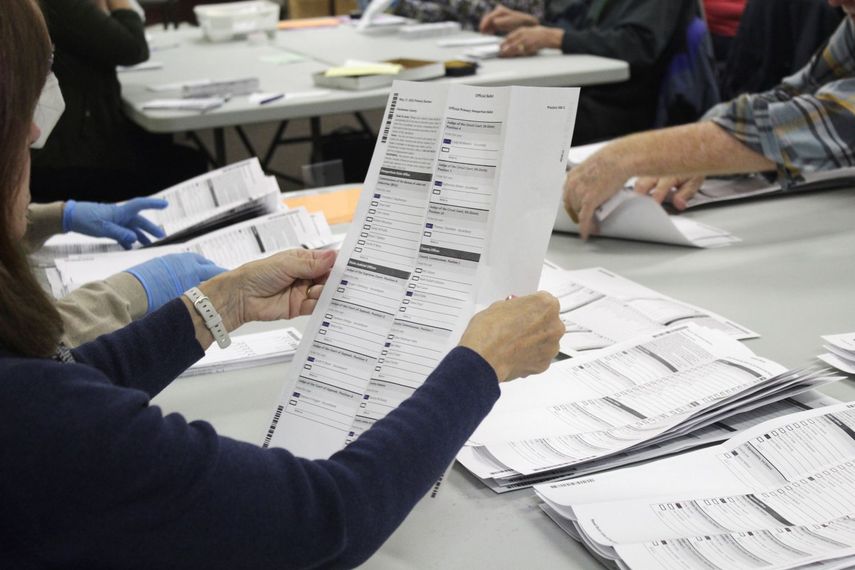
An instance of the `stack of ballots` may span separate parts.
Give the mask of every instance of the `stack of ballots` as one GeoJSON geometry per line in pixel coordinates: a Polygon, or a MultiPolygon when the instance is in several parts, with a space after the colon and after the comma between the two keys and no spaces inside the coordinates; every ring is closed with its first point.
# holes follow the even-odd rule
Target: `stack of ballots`
{"type": "Polygon", "coordinates": [[[264,257],[285,249],[298,248],[316,249],[334,243],[335,239],[322,213],[309,214],[304,207],[276,212],[230,226],[193,239],[185,243],[111,253],[73,255],[55,260],[55,270],[46,272],[54,296],[60,297],[88,282],[105,278],[153,258],[172,253],[190,252],[199,254],[227,269],[232,269],[250,261],[264,257]]]}
{"type": "Polygon", "coordinates": [[[728,570],[809,568],[826,570],[854,567],[855,558],[855,403],[843,403],[774,418],[731,438],[727,443],[655,462],[580,479],[535,486],[543,510],[570,535],[610,567],[651,570],[728,570]]]}
{"type": "Polygon", "coordinates": [[[855,374],[855,333],[845,333],[841,334],[827,335],[822,337],[824,344],[823,348],[828,351],[818,356],[822,361],[840,370],[849,374],[855,374]]]}
{"type": "Polygon", "coordinates": [[[230,371],[291,361],[301,340],[302,336],[298,330],[292,327],[282,329],[231,336],[232,342],[225,350],[214,344],[208,348],[204,357],[195,363],[180,376],[187,377],[230,371]]]}
{"type": "Polygon", "coordinates": [[[755,355],[747,347],[720,331],[688,324],[624,341],[586,356],[553,364],[545,373],[503,385],[501,398],[458,456],[459,461],[495,491],[502,492],[537,483],[580,476],[720,441],[759,419],[751,414],[781,413],[811,404],[786,402],[777,408],[768,407],[810,389],[841,378],[823,370],[789,370],[770,360],[755,355]]]}
{"type": "MultiPolygon", "coordinates": [[[[154,194],[150,197],[163,199],[168,202],[168,207],[162,210],[145,210],[141,214],[163,229],[167,237],[160,239],[152,238],[155,245],[181,242],[221,227],[278,210],[280,191],[275,177],[265,176],[257,158],[251,158],[201,175],[154,194]]],[[[95,238],[72,233],[53,236],[35,256],[35,262],[44,266],[53,259],[70,255],[122,251],[121,247],[113,240],[106,238],[95,238]]]]}
{"type": "Polygon", "coordinates": [[[281,205],[279,188],[275,178],[264,176],[257,159],[253,158],[220,169],[187,181],[155,195],[168,200],[169,206],[163,210],[148,210],[142,213],[165,230],[167,237],[154,242],[153,246],[124,251],[111,240],[66,234],[50,241],[37,254],[36,262],[43,266],[52,292],[57,297],[61,297],[85,283],[105,278],[153,258],[172,253],[192,252],[197,253],[228,269],[285,249],[301,247],[311,249],[327,247],[336,241],[322,212],[310,214],[305,208],[288,209],[281,205]]]}

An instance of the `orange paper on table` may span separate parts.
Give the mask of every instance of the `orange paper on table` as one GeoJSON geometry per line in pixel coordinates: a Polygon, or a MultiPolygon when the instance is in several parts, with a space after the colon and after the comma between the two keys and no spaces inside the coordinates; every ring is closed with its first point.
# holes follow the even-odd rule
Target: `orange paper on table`
{"type": "Polygon", "coordinates": [[[354,187],[339,190],[290,198],[286,197],[282,199],[282,203],[291,208],[305,207],[310,212],[323,212],[329,224],[333,225],[351,222],[355,213],[362,187],[354,187]]]}
{"type": "Polygon", "coordinates": [[[280,30],[291,30],[306,29],[326,27],[334,27],[338,26],[342,23],[342,19],[339,17],[318,17],[316,18],[303,18],[299,19],[283,20],[278,23],[277,28],[280,30]]]}

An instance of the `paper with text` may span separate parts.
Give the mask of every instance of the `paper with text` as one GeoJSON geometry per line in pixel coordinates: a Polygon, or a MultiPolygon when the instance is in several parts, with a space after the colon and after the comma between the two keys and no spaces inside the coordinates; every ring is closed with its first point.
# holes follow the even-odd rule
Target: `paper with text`
{"type": "Polygon", "coordinates": [[[300,457],[323,458],[344,447],[411,395],[458,339],[471,314],[479,307],[511,294],[525,294],[535,291],[558,197],[578,99],[577,89],[489,88],[395,82],[384,115],[384,121],[353,224],[294,360],[264,445],[283,446],[300,457]]]}

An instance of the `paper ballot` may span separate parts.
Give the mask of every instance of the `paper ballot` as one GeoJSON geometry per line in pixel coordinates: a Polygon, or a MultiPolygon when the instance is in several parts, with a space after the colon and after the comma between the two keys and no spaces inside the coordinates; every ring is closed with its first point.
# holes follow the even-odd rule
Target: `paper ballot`
{"type": "Polygon", "coordinates": [[[538,289],[550,292],[559,299],[561,318],[567,330],[560,342],[561,353],[573,356],[604,348],[639,335],[664,330],[691,322],[702,327],[721,331],[738,340],[746,340],[760,335],[715,313],[674,299],[615,274],[603,268],[595,268],[572,271],[557,269],[545,264],[538,289]]]}
{"type": "Polygon", "coordinates": [[[545,501],[547,513],[571,535],[598,556],[618,562],[622,568],[677,569],[827,568],[855,564],[855,404],[848,402],[774,418],[739,434],[724,444],[666,460],[574,481],[535,486],[536,492],[545,501]]]}
{"type": "MultiPolygon", "coordinates": [[[[661,243],[690,247],[707,248],[721,247],[740,242],[739,238],[722,229],[707,225],[684,216],[671,216],[652,198],[635,193],[633,189],[635,179],[630,179],[627,183],[627,187],[600,206],[595,214],[599,225],[598,236],[661,243]]],[[[582,163],[605,146],[607,142],[572,147],[568,155],[568,170],[582,163]]],[[[557,213],[554,228],[557,232],[579,233],[578,225],[572,221],[562,207],[557,213]]]]}
{"type": "MultiPolygon", "coordinates": [[[[740,239],[726,231],[691,219],[686,216],[671,216],[652,197],[638,194],[633,189],[625,188],[600,207],[598,236],[661,243],[690,247],[705,248],[721,247],[738,243],[740,239]]],[[[554,230],[572,233],[579,233],[579,228],[562,208],[557,215],[554,226],[554,230]]]]}
{"type": "Polygon", "coordinates": [[[298,346],[302,336],[296,329],[290,327],[286,329],[240,335],[231,335],[232,343],[226,349],[221,349],[218,345],[214,344],[207,350],[205,356],[195,363],[180,376],[184,377],[204,375],[278,363],[291,361],[298,346]]]}
{"type": "Polygon", "coordinates": [[[481,306],[511,294],[523,294],[535,291],[557,203],[578,99],[578,90],[514,87],[498,88],[395,82],[384,115],[385,121],[375,150],[353,224],[287,376],[281,400],[276,407],[265,445],[284,446],[296,455],[321,459],[344,447],[414,392],[457,340],[472,313],[481,306]]]}
{"type": "Polygon", "coordinates": [[[842,333],[844,334],[825,335],[822,338],[825,343],[823,347],[827,352],[819,355],[818,358],[827,364],[849,374],[855,374],[855,333],[842,333]]]}
{"type": "Polygon", "coordinates": [[[680,438],[732,416],[754,410],[840,377],[820,371],[786,371],[781,365],[753,354],[748,348],[723,333],[691,324],[619,343],[589,356],[555,363],[544,373],[502,386],[502,396],[468,442],[476,451],[457,458],[478,475],[511,480],[505,483],[519,483],[524,477],[539,475],[543,479],[567,478],[607,468],[613,459],[624,460],[628,452],[644,451],[652,445],[687,447],[680,438]],[[486,457],[486,465],[478,459],[486,457]]]}
{"type": "Polygon", "coordinates": [[[151,196],[169,201],[168,208],[161,210],[146,210],[142,214],[163,228],[168,236],[159,242],[181,239],[211,228],[213,224],[226,221],[235,221],[247,215],[260,215],[278,210],[279,188],[275,177],[266,177],[256,157],[226,166],[191,179],[157,193],[151,196]]]}
{"type": "Polygon", "coordinates": [[[278,212],[227,227],[210,233],[181,244],[159,246],[155,248],[146,248],[123,252],[92,255],[78,255],[56,260],[56,267],[61,279],[61,288],[52,290],[55,296],[60,297],[88,282],[103,279],[156,257],[172,253],[191,252],[200,254],[227,269],[232,269],[247,262],[264,257],[285,249],[303,247],[318,248],[335,241],[321,214],[312,216],[303,208],[278,212]]]}

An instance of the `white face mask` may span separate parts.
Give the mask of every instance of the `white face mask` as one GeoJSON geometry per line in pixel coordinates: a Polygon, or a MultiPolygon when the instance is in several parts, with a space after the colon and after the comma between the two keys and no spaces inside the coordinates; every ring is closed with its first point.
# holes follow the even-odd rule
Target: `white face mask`
{"type": "Polygon", "coordinates": [[[58,122],[65,109],[65,102],[62,96],[58,80],[52,71],[48,76],[44,87],[36,107],[33,120],[36,125],[41,131],[39,138],[30,147],[38,149],[43,148],[51,132],[58,122]]]}

